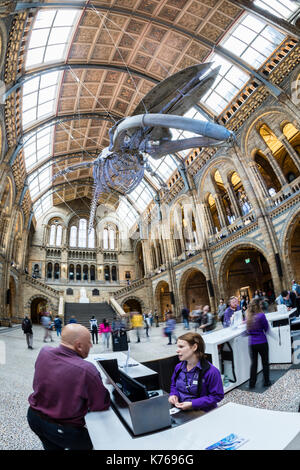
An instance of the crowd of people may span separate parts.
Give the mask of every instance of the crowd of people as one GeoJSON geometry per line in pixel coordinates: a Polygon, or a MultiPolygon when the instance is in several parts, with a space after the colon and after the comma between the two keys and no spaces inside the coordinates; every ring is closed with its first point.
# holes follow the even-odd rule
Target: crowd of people
{"type": "MultiPolygon", "coordinates": [[[[44,341],[53,341],[51,334],[53,327],[61,338],[61,344],[55,348],[44,347],[40,352],[36,361],[33,385],[33,392],[29,397],[28,422],[30,427],[39,437],[45,449],[49,450],[62,449],[92,449],[92,444],[85,425],[84,417],[88,411],[98,411],[107,410],[110,406],[110,397],[95,366],[84,360],[88,355],[92,345],[91,341],[98,343],[98,334],[102,335],[103,346],[109,348],[109,337],[116,332],[125,331],[129,326],[116,316],[111,324],[104,318],[99,326],[94,315],[90,320],[90,330],[80,325],[73,316],[63,330],[58,314],[53,321],[51,315],[46,312],[41,316],[41,322],[45,330],[44,341]]],[[[182,310],[182,318],[185,329],[189,330],[191,321],[196,332],[190,331],[176,338],[175,331],[176,322],[171,310],[166,313],[164,334],[169,340],[168,344],[176,343],[179,362],[175,367],[171,380],[169,398],[170,405],[182,411],[195,410],[206,412],[214,409],[224,396],[223,380],[219,370],[205,358],[205,343],[202,335],[197,330],[205,333],[213,330],[216,326],[209,305],[195,307],[191,312],[186,306],[182,310]]],[[[296,309],[300,298],[300,286],[294,280],[291,290],[284,290],[275,300],[261,290],[255,291],[252,298],[231,296],[227,303],[220,299],[217,316],[224,328],[229,327],[237,311],[245,315],[240,316],[246,327],[244,334],[248,336],[249,349],[251,362],[249,389],[255,388],[257,375],[258,355],[262,359],[264,386],[271,386],[269,367],[269,351],[267,335],[271,334],[267,314],[270,304],[275,301],[278,305],[286,305],[287,309],[296,309]]],[[[145,328],[145,336],[149,338],[149,331],[155,322],[159,327],[157,311],[148,313],[132,312],[130,316],[130,327],[135,330],[137,343],[141,342],[141,331],[145,328]]],[[[32,349],[32,326],[29,318],[25,316],[22,327],[27,339],[28,348],[32,349]]]]}

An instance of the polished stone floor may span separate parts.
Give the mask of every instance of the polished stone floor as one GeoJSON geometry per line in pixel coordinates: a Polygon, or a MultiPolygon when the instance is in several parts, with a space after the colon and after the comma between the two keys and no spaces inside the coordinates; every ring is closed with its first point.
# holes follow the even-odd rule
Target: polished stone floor
{"type": "MultiPolygon", "coordinates": [[[[32,385],[35,361],[40,349],[44,346],[43,339],[43,329],[39,326],[33,326],[34,335],[33,350],[27,349],[25,337],[20,328],[7,329],[0,332],[0,450],[29,450],[42,449],[41,443],[28,426],[26,418],[28,403],[27,399],[32,390],[32,385]]],[[[274,365],[271,369],[285,369],[286,373],[279,378],[272,386],[263,393],[248,392],[244,390],[236,389],[226,394],[220,406],[230,401],[255,407],[286,411],[297,412],[300,401],[300,369],[291,368],[287,365],[274,365]]],[[[133,358],[141,362],[153,359],[166,357],[176,354],[176,345],[167,346],[167,340],[162,333],[163,329],[161,325],[159,328],[152,327],[149,340],[143,332],[141,343],[137,344],[134,331],[130,332],[130,352],[133,358]]],[[[101,343],[91,348],[91,353],[102,353],[106,350],[101,343]]],[[[177,336],[186,332],[180,323],[175,331],[177,336]]],[[[55,332],[53,334],[54,342],[48,344],[54,347],[60,344],[55,332]]]]}

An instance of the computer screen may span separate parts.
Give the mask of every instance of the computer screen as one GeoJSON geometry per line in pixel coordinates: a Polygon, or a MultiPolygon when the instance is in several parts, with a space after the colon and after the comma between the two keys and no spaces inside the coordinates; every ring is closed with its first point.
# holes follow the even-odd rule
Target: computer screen
{"type": "Polygon", "coordinates": [[[146,386],[142,384],[136,380],[128,376],[120,370],[120,382],[122,389],[122,391],[131,402],[137,402],[135,401],[145,400],[149,398],[148,392],[146,386]]]}
{"type": "Polygon", "coordinates": [[[118,363],[117,359],[108,359],[104,360],[101,360],[97,361],[99,364],[109,376],[115,383],[119,383],[120,381],[120,372],[118,367],[118,363]]]}

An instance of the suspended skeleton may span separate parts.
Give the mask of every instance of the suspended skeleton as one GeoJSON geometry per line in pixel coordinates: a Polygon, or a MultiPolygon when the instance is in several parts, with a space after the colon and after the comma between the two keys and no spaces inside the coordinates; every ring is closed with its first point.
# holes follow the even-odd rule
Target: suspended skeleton
{"type": "Polygon", "coordinates": [[[189,118],[183,116],[192,106],[199,102],[212,85],[219,71],[219,67],[209,72],[210,62],[189,67],[166,79],[153,88],[139,104],[131,117],[127,117],[119,121],[109,130],[110,145],[103,150],[93,162],[85,162],[71,166],[55,174],[54,179],[58,177],[79,169],[93,167],[94,191],[91,207],[89,225],[89,230],[92,228],[98,201],[101,193],[114,192],[120,195],[128,194],[136,188],[143,178],[146,169],[160,181],[161,185],[165,187],[164,182],[151,167],[147,159],[147,154],[155,159],[159,159],[165,155],[192,148],[227,145],[233,137],[233,133],[224,127],[209,121],[201,121],[189,118]],[[197,134],[197,136],[173,141],[171,129],[178,129],[197,134]]]}

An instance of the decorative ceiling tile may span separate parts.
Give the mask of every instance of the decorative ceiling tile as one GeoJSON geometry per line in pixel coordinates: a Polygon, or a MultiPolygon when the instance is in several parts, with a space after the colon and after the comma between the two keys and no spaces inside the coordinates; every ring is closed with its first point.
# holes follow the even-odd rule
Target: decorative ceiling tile
{"type": "Polygon", "coordinates": [[[218,40],[221,36],[223,33],[224,32],[210,23],[206,23],[201,29],[199,33],[201,35],[213,42],[218,40]]]}
{"type": "Polygon", "coordinates": [[[138,11],[140,11],[144,12],[148,14],[152,14],[157,7],[158,3],[157,1],[149,0],[141,0],[137,8],[138,11]]]}
{"type": "Polygon", "coordinates": [[[187,54],[188,55],[196,59],[200,62],[206,57],[209,52],[209,49],[207,49],[200,45],[194,41],[193,41],[191,45],[188,48],[186,52],[187,54]]]}
{"type": "Polygon", "coordinates": [[[96,28],[92,28],[80,27],[75,37],[74,42],[77,43],[81,43],[85,44],[87,43],[91,44],[94,40],[96,32],[97,34],[97,30],[96,28]]]}
{"type": "Polygon", "coordinates": [[[167,3],[168,6],[172,6],[179,9],[183,9],[185,5],[189,2],[186,0],[168,0],[167,3]]]}
{"type": "Polygon", "coordinates": [[[102,61],[107,61],[109,60],[111,55],[114,50],[114,47],[108,47],[107,45],[103,46],[95,45],[91,59],[96,59],[102,61]]]}
{"type": "Polygon", "coordinates": [[[131,19],[129,22],[129,23],[126,28],[126,31],[130,33],[134,33],[139,35],[142,34],[143,31],[146,26],[146,23],[139,21],[135,19],[131,19]]]}
{"type": "Polygon", "coordinates": [[[159,43],[145,39],[140,47],[140,50],[147,54],[149,54],[153,56],[156,52],[159,46],[159,43]]]}
{"type": "Polygon", "coordinates": [[[190,13],[186,13],[179,19],[178,24],[179,25],[180,25],[189,31],[196,31],[199,27],[202,22],[202,19],[194,15],[188,14],[190,13]]]}
{"type": "Polygon", "coordinates": [[[212,10],[209,7],[202,4],[198,1],[193,1],[189,7],[188,7],[187,11],[191,14],[204,19],[212,10]]]}
{"type": "Polygon", "coordinates": [[[177,49],[177,50],[182,51],[186,46],[189,41],[189,38],[185,37],[187,36],[182,35],[172,32],[170,32],[167,37],[165,43],[165,44],[177,49]]]}
{"type": "Polygon", "coordinates": [[[148,65],[151,60],[151,57],[147,56],[144,55],[138,52],[135,56],[133,60],[134,65],[138,67],[139,68],[146,69],[148,65]]]}
{"type": "Polygon", "coordinates": [[[174,22],[180,13],[181,13],[180,10],[166,6],[161,9],[157,16],[160,18],[164,19],[171,22],[174,22]]]}
{"type": "Polygon", "coordinates": [[[159,42],[161,42],[164,37],[168,31],[167,29],[154,25],[152,25],[150,29],[147,33],[147,37],[148,37],[155,40],[159,42]]]}
{"type": "Polygon", "coordinates": [[[213,15],[210,20],[211,23],[220,28],[225,29],[232,23],[232,19],[224,15],[218,11],[216,11],[213,15]]]}

